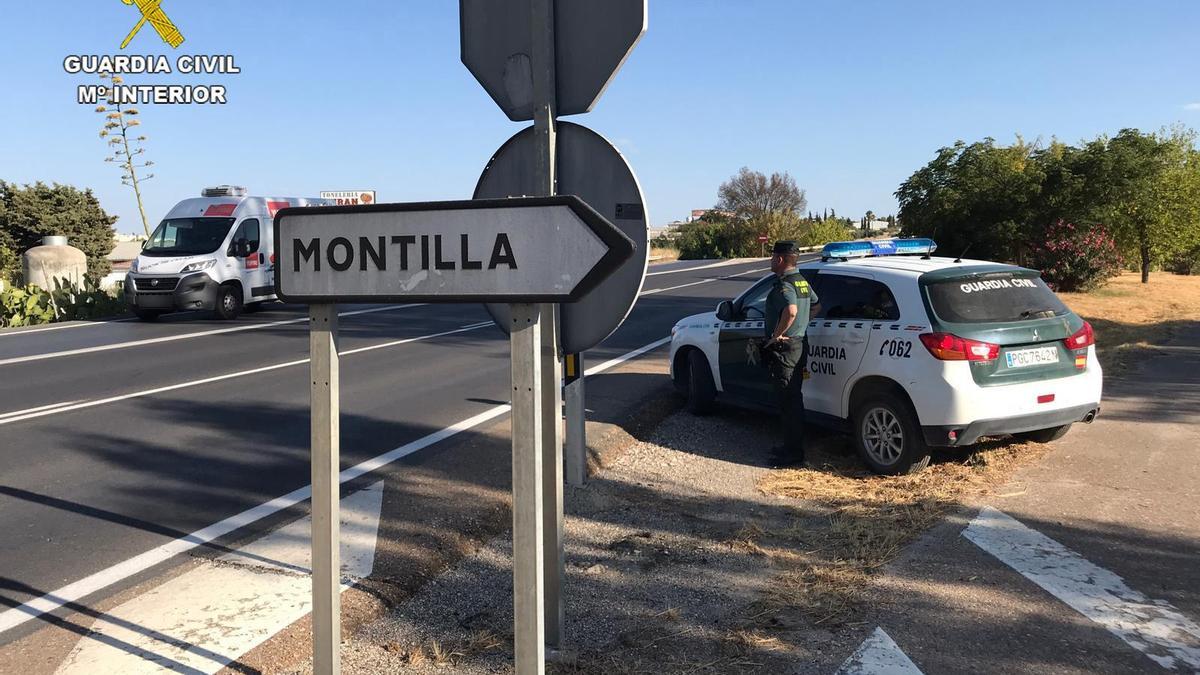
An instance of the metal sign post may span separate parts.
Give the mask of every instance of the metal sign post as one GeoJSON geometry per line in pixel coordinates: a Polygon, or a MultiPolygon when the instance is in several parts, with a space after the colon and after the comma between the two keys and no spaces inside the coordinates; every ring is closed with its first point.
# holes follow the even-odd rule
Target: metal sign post
{"type": "Polygon", "coordinates": [[[545,661],[544,533],[543,516],[544,508],[543,449],[542,378],[541,308],[549,305],[517,303],[511,305],[512,452],[513,528],[513,581],[515,669],[517,673],[543,673],[545,661]]]}
{"type": "Polygon", "coordinates": [[[564,451],[566,480],[571,486],[580,487],[584,485],[587,475],[586,435],[584,358],[582,353],[566,355],[564,359],[565,379],[564,393],[566,412],[566,426],[564,451]]]}
{"type": "MultiPolygon", "coordinates": [[[[559,314],[555,305],[544,304],[539,308],[542,316],[541,415],[543,487],[542,559],[544,590],[544,634],[539,645],[560,646],[563,615],[561,583],[564,568],[562,533],[562,392],[559,344],[559,314]]],[[[532,194],[550,196],[556,193],[556,155],[555,8],[555,0],[530,0],[532,94],[534,106],[535,158],[535,177],[539,189],[532,194]]],[[[526,635],[531,643],[526,649],[532,649],[533,635],[526,635]]]]}
{"type": "Polygon", "coordinates": [[[311,539],[313,622],[313,672],[323,675],[337,675],[340,671],[340,595],[339,530],[340,462],[338,321],[337,306],[330,302],[310,305],[310,328],[309,332],[311,397],[311,512],[312,528],[311,539]]]}

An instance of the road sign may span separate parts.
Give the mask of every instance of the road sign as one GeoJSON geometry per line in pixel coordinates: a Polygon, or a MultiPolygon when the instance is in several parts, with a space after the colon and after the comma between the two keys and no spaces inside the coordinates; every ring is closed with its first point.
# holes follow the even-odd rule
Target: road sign
{"type": "Polygon", "coordinates": [[[320,192],[320,198],[334,201],[337,206],[368,204],[377,203],[376,195],[376,191],[372,190],[348,190],[346,191],[324,191],[320,192]]]}
{"type": "Polygon", "coordinates": [[[768,236],[764,235],[760,235],[757,239],[761,242],[766,242],[769,240],[768,236]]]}
{"type": "Polygon", "coordinates": [[[635,252],[634,242],[576,197],[556,197],[373,205],[341,207],[298,207],[279,210],[275,220],[275,291],[282,300],[303,303],[436,301],[441,302],[571,302],[596,286],[635,252]]]}
{"type": "MultiPolygon", "coordinates": [[[[571,115],[590,111],[645,31],[647,24],[646,0],[557,0],[554,5],[555,45],[556,115],[571,115]]],[[[532,64],[529,56],[533,53],[531,0],[460,0],[461,60],[512,121],[533,120],[534,106],[532,64]]]]}
{"type": "MultiPolygon", "coordinates": [[[[636,251],[620,268],[577,302],[561,308],[561,345],[564,353],[577,353],[593,347],[611,334],[629,313],[640,291],[648,259],[646,216],[642,193],[635,176],[623,157],[606,139],[585,127],[567,122],[560,122],[557,131],[557,181],[559,193],[577,195],[617,227],[637,245],[636,251]]],[[[474,194],[477,199],[510,197],[533,193],[537,185],[533,169],[535,146],[533,128],[528,128],[511,137],[491,159],[480,178],[474,194]]],[[[506,305],[490,304],[488,310],[502,328],[509,324],[506,305]]]]}

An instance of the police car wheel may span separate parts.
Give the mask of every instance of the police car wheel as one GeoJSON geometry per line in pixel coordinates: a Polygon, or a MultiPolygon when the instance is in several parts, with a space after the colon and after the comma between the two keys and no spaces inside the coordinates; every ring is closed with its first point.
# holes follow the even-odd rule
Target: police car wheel
{"type": "Polygon", "coordinates": [[[160,310],[146,309],[138,307],[134,307],[133,312],[138,319],[144,321],[156,321],[163,312],[160,310]]]}
{"type": "Polygon", "coordinates": [[[890,393],[874,395],[858,407],[854,416],[854,439],[858,453],[862,459],[876,474],[894,475],[917,472],[926,467],[930,460],[929,449],[906,404],[890,393]]]}
{"type": "Polygon", "coordinates": [[[692,349],[688,354],[687,409],[693,414],[702,415],[713,411],[716,394],[715,384],[705,355],[699,349],[692,349]]]}
{"type": "Polygon", "coordinates": [[[237,286],[230,284],[221,286],[218,290],[215,311],[218,317],[225,320],[231,320],[236,318],[242,313],[243,305],[240,290],[237,286]]]}
{"type": "Polygon", "coordinates": [[[1013,434],[1019,440],[1037,443],[1049,443],[1060,439],[1067,434],[1072,425],[1065,425],[1038,430],[1013,434]]]}

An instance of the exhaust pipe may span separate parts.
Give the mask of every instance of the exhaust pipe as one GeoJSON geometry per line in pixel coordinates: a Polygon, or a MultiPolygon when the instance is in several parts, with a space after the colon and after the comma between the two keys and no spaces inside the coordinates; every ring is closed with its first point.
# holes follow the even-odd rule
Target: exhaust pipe
{"type": "Polygon", "coordinates": [[[1098,414],[1099,409],[1094,409],[1085,414],[1082,421],[1088,424],[1092,423],[1098,414]]]}

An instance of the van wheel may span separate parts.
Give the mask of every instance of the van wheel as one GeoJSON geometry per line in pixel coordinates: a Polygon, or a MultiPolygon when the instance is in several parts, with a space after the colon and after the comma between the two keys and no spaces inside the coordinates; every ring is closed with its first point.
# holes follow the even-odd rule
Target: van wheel
{"type": "Polygon", "coordinates": [[[1035,443],[1049,443],[1060,439],[1066,435],[1071,428],[1072,424],[1031,431],[1014,434],[1014,438],[1023,441],[1035,443]]]}
{"type": "Polygon", "coordinates": [[[716,393],[715,384],[705,355],[699,349],[691,349],[688,354],[687,408],[692,414],[703,415],[711,412],[714,408],[716,393]]]}
{"type": "Polygon", "coordinates": [[[144,321],[156,321],[163,312],[161,310],[147,309],[139,307],[134,307],[133,312],[138,319],[144,321]]]}
{"type": "Polygon", "coordinates": [[[243,303],[240,288],[233,284],[227,284],[219,287],[217,295],[215,311],[218,318],[225,320],[232,320],[237,318],[241,314],[243,307],[243,303]]]}
{"type": "Polygon", "coordinates": [[[928,466],[930,459],[930,451],[908,405],[893,394],[880,393],[870,397],[857,408],[853,417],[855,446],[862,460],[877,474],[894,475],[918,472],[928,466]]]}

